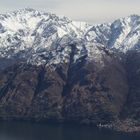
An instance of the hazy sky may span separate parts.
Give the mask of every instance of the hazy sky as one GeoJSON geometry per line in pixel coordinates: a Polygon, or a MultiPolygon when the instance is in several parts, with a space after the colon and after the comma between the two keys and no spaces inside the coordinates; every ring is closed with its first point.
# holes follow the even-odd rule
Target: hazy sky
{"type": "Polygon", "coordinates": [[[60,15],[64,15],[74,20],[85,21],[96,23],[104,22],[113,20],[117,18],[127,16],[131,14],[139,14],[140,16],[140,0],[0,0],[0,13],[6,13],[4,12],[20,9],[27,7],[33,8],[38,10],[47,11],[60,15]]]}

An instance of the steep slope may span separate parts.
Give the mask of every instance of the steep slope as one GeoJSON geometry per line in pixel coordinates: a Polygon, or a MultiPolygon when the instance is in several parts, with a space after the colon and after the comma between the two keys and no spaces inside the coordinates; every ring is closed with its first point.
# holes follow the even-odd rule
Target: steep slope
{"type": "Polygon", "coordinates": [[[140,17],[136,15],[132,15],[130,16],[125,18],[119,19],[111,23],[107,23],[95,26],[92,27],[86,34],[87,38],[88,36],[88,41],[92,41],[96,43],[96,42],[101,44],[107,47],[108,48],[118,49],[119,51],[126,52],[129,50],[134,49],[139,49],[139,40],[140,32],[139,34],[140,28],[140,17]]]}
{"type": "Polygon", "coordinates": [[[22,9],[24,10],[15,11],[4,15],[0,15],[0,56],[5,58],[11,58],[26,59],[28,63],[39,65],[46,63],[47,58],[51,59],[50,64],[54,63],[54,64],[62,62],[67,61],[67,55],[70,50],[68,46],[72,44],[77,44],[77,51],[78,53],[75,59],[79,58],[86,54],[89,56],[92,53],[91,46],[102,46],[106,48],[112,49],[116,49],[123,52],[126,52],[131,49],[139,49],[139,25],[140,17],[136,15],[133,15],[129,17],[120,19],[115,21],[111,23],[102,24],[93,26],[83,22],[74,22],[69,19],[65,17],[59,17],[53,14],[47,13],[39,12],[33,9],[22,9]],[[55,57],[56,57],[57,55],[57,61],[55,57]]]}
{"type": "Polygon", "coordinates": [[[50,13],[39,12],[33,9],[23,9],[3,15],[0,15],[0,119],[28,119],[48,121],[71,121],[79,123],[94,124],[94,125],[109,124],[108,127],[114,123],[117,127],[111,126],[113,128],[124,131],[127,130],[119,127],[118,120],[125,121],[123,120],[130,119],[135,120],[139,125],[139,101],[139,70],[140,66],[139,61],[140,16],[134,15],[125,18],[119,19],[111,23],[106,23],[98,25],[92,25],[82,22],[75,22],[65,17],[59,17],[50,13]]]}
{"type": "Polygon", "coordinates": [[[91,123],[96,124],[101,123],[105,123],[109,121],[115,120],[119,114],[125,101],[127,94],[127,84],[125,72],[123,67],[120,63],[118,59],[114,58],[111,54],[107,53],[102,54],[102,64],[96,60],[87,61],[86,56],[80,59],[78,62],[74,63],[74,56],[75,50],[73,45],[68,47],[72,47],[73,51],[71,52],[69,62],[58,65],[54,69],[45,65],[37,66],[29,65],[24,62],[20,62],[13,65],[7,68],[1,72],[0,80],[1,86],[0,93],[0,117],[3,118],[31,119],[39,120],[72,121],[76,121],[80,123],[91,123]]]}
{"type": "MultiPolygon", "coordinates": [[[[66,46],[73,42],[81,42],[82,38],[83,35],[85,30],[88,25],[86,23],[74,22],[65,17],[57,17],[56,15],[48,13],[42,13],[32,9],[25,9],[17,11],[4,15],[0,15],[0,26],[1,30],[0,35],[0,57],[14,58],[18,57],[18,59],[28,59],[29,62],[39,65],[44,62],[43,57],[39,56],[42,55],[48,55],[48,57],[52,57],[52,55],[56,56],[57,52],[65,49],[66,51],[70,48],[63,48],[60,46],[66,46]],[[53,49],[53,54],[51,53],[53,49]],[[49,56],[49,51],[51,54],[49,56]]],[[[60,54],[64,57],[65,54],[60,54]]],[[[60,57],[58,61],[60,61],[60,57]]]]}

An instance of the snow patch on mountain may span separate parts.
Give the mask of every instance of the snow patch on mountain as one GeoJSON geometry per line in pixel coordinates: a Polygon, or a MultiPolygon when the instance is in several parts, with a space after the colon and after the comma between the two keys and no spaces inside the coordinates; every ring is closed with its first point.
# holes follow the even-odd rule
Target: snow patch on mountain
{"type": "Polygon", "coordinates": [[[45,64],[48,65],[63,63],[68,63],[71,51],[71,45],[75,45],[76,49],[75,50],[74,58],[74,62],[77,62],[80,58],[85,56],[89,60],[93,60],[102,63],[102,57],[104,53],[103,49],[98,48],[112,49],[116,49],[124,53],[132,49],[140,49],[140,17],[136,15],[133,15],[125,18],[119,19],[111,23],[107,23],[96,25],[90,25],[85,22],[80,22],[72,21],[66,17],[60,17],[55,15],[55,14],[40,12],[33,9],[24,9],[1,15],[0,16],[0,57],[23,59],[27,59],[27,62],[37,65],[45,64]]]}

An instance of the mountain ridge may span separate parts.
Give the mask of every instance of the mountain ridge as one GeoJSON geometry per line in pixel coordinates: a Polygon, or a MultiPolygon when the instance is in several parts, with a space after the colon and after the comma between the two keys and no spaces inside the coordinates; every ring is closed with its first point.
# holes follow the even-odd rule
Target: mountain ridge
{"type": "Polygon", "coordinates": [[[43,13],[31,9],[27,9],[0,16],[0,119],[9,120],[7,119],[24,120],[64,122],[73,122],[85,124],[89,124],[101,127],[105,127],[119,131],[129,132],[140,131],[139,127],[140,107],[140,77],[140,65],[139,61],[140,55],[139,47],[140,33],[140,17],[135,15],[120,19],[113,22],[97,25],[89,25],[86,23],[72,21],[64,17],[59,17],[53,14],[43,13]]]}
{"type": "MultiPolygon", "coordinates": [[[[1,31],[0,37],[1,37],[0,41],[1,45],[0,53],[2,57],[14,57],[14,55],[23,56],[23,58],[27,58],[26,52],[30,53],[31,56],[38,53],[38,50],[44,50],[44,52],[49,50],[49,48],[53,50],[57,50],[56,46],[69,45],[69,43],[82,43],[87,52],[90,53],[89,46],[103,46],[109,49],[116,49],[120,51],[125,52],[130,49],[137,47],[138,41],[138,36],[135,40],[135,32],[137,33],[139,29],[131,29],[130,24],[132,27],[131,22],[135,22],[140,20],[138,15],[132,15],[128,17],[119,19],[111,23],[100,24],[95,26],[84,22],[76,22],[69,19],[65,17],[59,17],[54,14],[36,11],[36,10],[28,8],[23,9],[6,14],[0,16],[1,18],[0,23],[1,27],[0,31],[1,31]],[[10,52],[15,52],[10,55],[10,52]],[[128,44],[124,42],[131,42],[128,44]],[[132,37],[134,41],[131,41],[132,37]],[[25,53],[19,53],[24,51],[25,53]],[[131,32],[133,33],[131,36],[131,32]]],[[[41,60],[42,59],[36,54],[37,59],[41,60]]],[[[33,56],[31,60],[29,58],[28,62],[31,61],[33,60],[33,56]]],[[[137,28],[138,25],[136,25],[132,28],[137,28]]],[[[40,62],[33,62],[38,64],[40,62]]],[[[80,58],[80,53],[79,56],[80,58]]]]}

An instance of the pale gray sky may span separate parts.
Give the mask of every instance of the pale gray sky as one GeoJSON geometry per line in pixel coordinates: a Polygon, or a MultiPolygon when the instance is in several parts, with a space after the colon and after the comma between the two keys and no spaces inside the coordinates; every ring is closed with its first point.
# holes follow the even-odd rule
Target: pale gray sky
{"type": "Polygon", "coordinates": [[[7,12],[14,10],[20,9],[28,7],[33,8],[39,10],[46,11],[54,13],[58,15],[64,15],[74,20],[83,21],[87,21],[93,23],[97,23],[110,21],[118,18],[127,16],[133,14],[139,14],[140,16],[140,0],[0,0],[0,13],[4,13],[7,12]]]}

